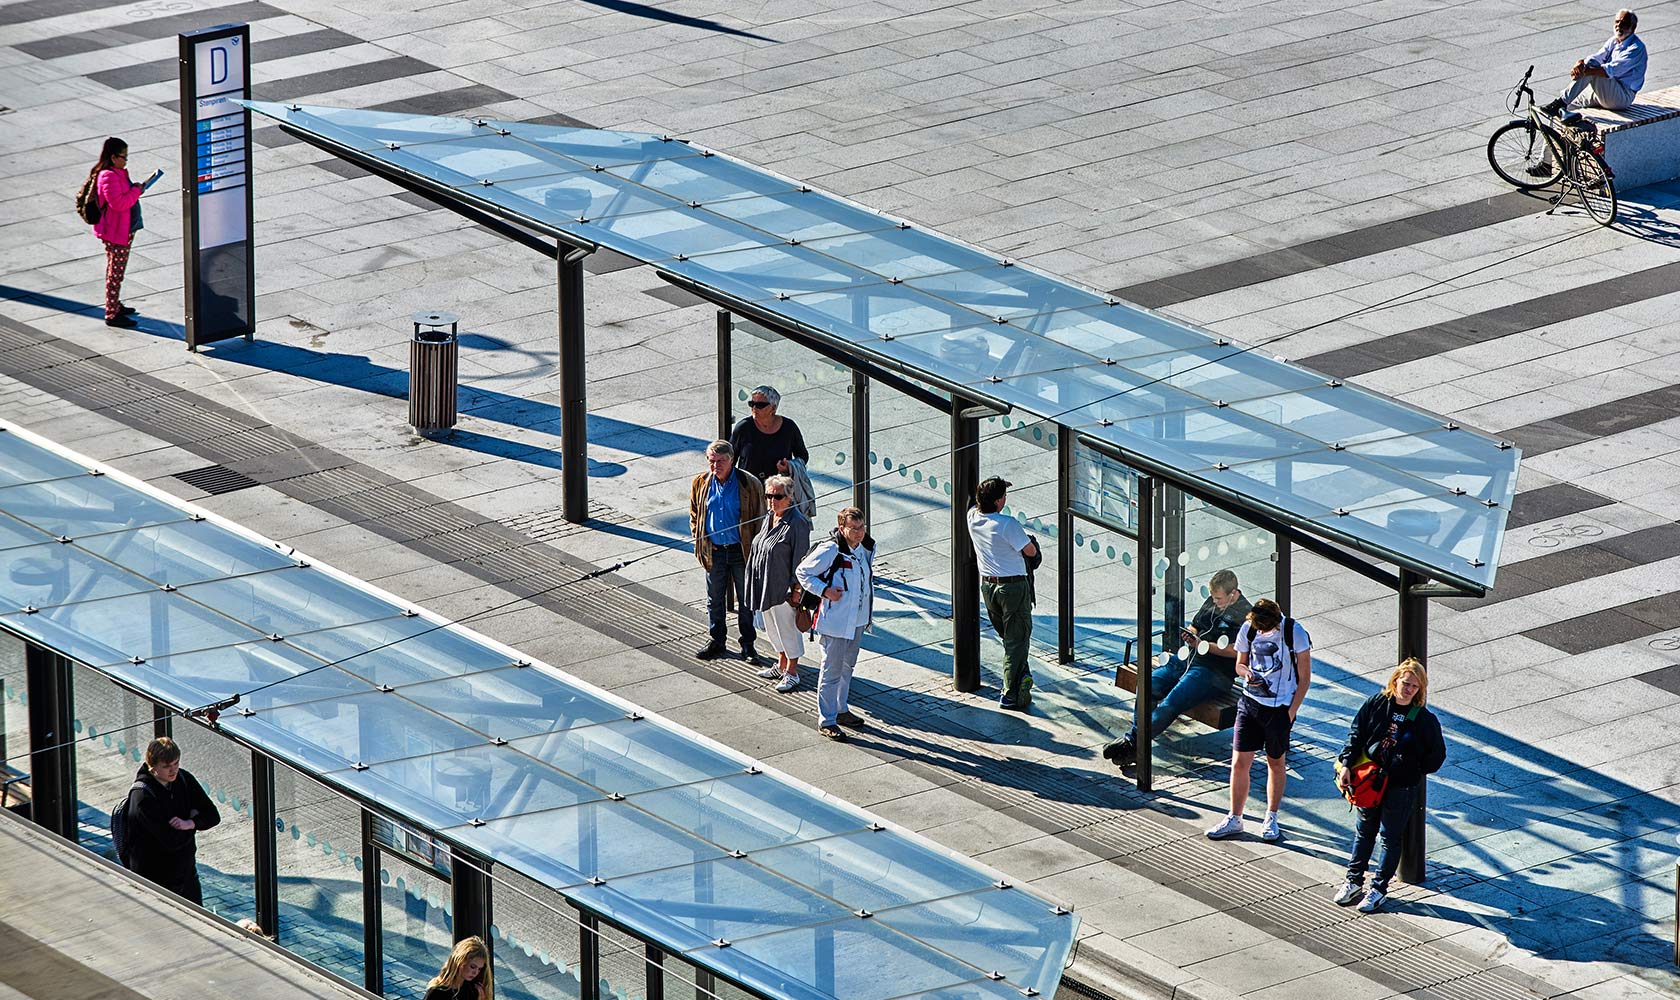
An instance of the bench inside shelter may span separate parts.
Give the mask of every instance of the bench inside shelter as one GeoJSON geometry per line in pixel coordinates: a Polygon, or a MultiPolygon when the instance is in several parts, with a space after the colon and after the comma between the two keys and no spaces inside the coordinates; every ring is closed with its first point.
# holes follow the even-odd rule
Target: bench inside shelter
{"type": "Polygon", "coordinates": [[[1581,114],[1596,124],[1605,141],[1605,159],[1613,174],[1617,190],[1623,191],[1680,177],[1680,86],[1640,93],[1636,102],[1623,112],[1593,108],[1578,108],[1581,114]]]}
{"type": "MultiPolygon", "coordinates": [[[[1235,722],[1239,691],[1234,681],[1231,686],[1220,696],[1195,706],[1187,713],[1188,717],[1218,730],[1231,729],[1235,722]]],[[[1127,661],[1116,668],[1114,682],[1117,687],[1135,694],[1137,690],[1137,665],[1131,663],[1128,654],[1127,661]]]]}

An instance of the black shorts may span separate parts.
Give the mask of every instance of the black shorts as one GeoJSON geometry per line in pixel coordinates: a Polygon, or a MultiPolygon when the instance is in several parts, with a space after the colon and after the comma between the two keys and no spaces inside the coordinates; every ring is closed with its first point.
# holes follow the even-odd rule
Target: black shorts
{"type": "Polygon", "coordinates": [[[1240,696],[1238,705],[1233,735],[1233,749],[1238,752],[1254,752],[1264,749],[1269,758],[1282,758],[1288,749],[1292,724],[1288,706],[1265,706],[1246,696],[1240,696]]]}

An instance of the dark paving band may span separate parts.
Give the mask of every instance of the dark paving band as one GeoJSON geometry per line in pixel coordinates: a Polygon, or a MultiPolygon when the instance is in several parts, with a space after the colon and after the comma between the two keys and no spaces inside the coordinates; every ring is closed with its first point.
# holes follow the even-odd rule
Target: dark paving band
{"type": "Polygon", "coordinates": [[[1477,229],[1534,213],[1544,202],[1524,192],[1512,192],[1494,197],[1413,216],[1164,278],[1113,289],[1110,294],[1146,307],[1157,308],[1297,274],[1367,256],[1477,229]]]}
{"type": "MultiPolygon", "coordinates": [[[[251,61],[256,64],[359,44],[358,38],[333,29],[325,28],[282,37],[267,39],[251,45],[251,61]]],[[[178,59],[171,58],[92,72],[86,75],[86,79],[119,90],[179,80],[180,67],[178,59]]]]}
{"type": "MultiPolygon", "coordinates": [[[[150,40],[172,37],[180,33],[214,24],[259,21],[286,13],[259,0],[246,0],[225,7],[133,20],[120,26],[73,33],[12,45],[19,51],[39,59],[50,59],[87,53],[150,40]]],[[[84,12],[68,9],[81,4],[55,0],[0,7],[0,24],[7,23],[6,14],[20,7],[65,7],[37,17],[49,17],[84,12]]],[[[111,4],[97,3],[93,8],[102,10],[111,4]]]]}

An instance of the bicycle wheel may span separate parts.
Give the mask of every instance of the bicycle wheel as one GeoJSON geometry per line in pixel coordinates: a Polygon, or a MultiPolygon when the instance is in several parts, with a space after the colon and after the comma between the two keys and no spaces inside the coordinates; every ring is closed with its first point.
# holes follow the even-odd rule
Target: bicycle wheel
{"type": "Polygon", "coordinates": [[[1618,204],[1613,179],[1607,166],[1597,154],[1589,150],[1581,149],[1576,151],[1573,162],[1575,180],[1579,187],[1583,202],[1588,212],[1601,226],[1610,227],[1617,217],[1618,204]]]}
{"type": "Polygon", "coordinates": [[[1510,121],[1495,131],[1489,140],[1487,154],[1491,167],[1503,180],[1521,190],[1535,190],[1552,184],[1559,175],[1559,159],[1555,152],[1559,145],[1548,129],[1527,120],[1510,121]]]}

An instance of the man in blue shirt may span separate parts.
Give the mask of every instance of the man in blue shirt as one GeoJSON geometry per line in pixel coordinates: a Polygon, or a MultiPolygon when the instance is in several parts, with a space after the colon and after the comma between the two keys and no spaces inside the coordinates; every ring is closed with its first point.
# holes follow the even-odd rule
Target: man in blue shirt
{"type": "Polygon", "coordinates": [[[732,592],[740,633],[742,658],[756,665],[760,662],[755,649],[754,613],[746,599],[746,562],[764,515],[764,490],[759,480],[734,465],[734,450],[727,441],[718,440],[706,448],[708,470],[692,478],[690,512],[696,557],[707,572],[707,608],[710,625],[710,642],[696,654],[701,659],[715,659],[726,652],[728,602],[732,592]]]}
{"type": "Polygon", "coordinates": [[[1572,83],[1559,97],[1541,108],[1544,113],[1554,116],[1562,115],[1584,92],[1591,91],[1589,106],[1612,110],[1624,110],[1632,105],[1637,93],[1643,86],[1647,64],[1647,49],[1635,33],[1638,21],[1635,12],[1624,9],[1617,12],[1612,35],[1595,55],[1578,61],[1570,72],[1572,83]]]}

